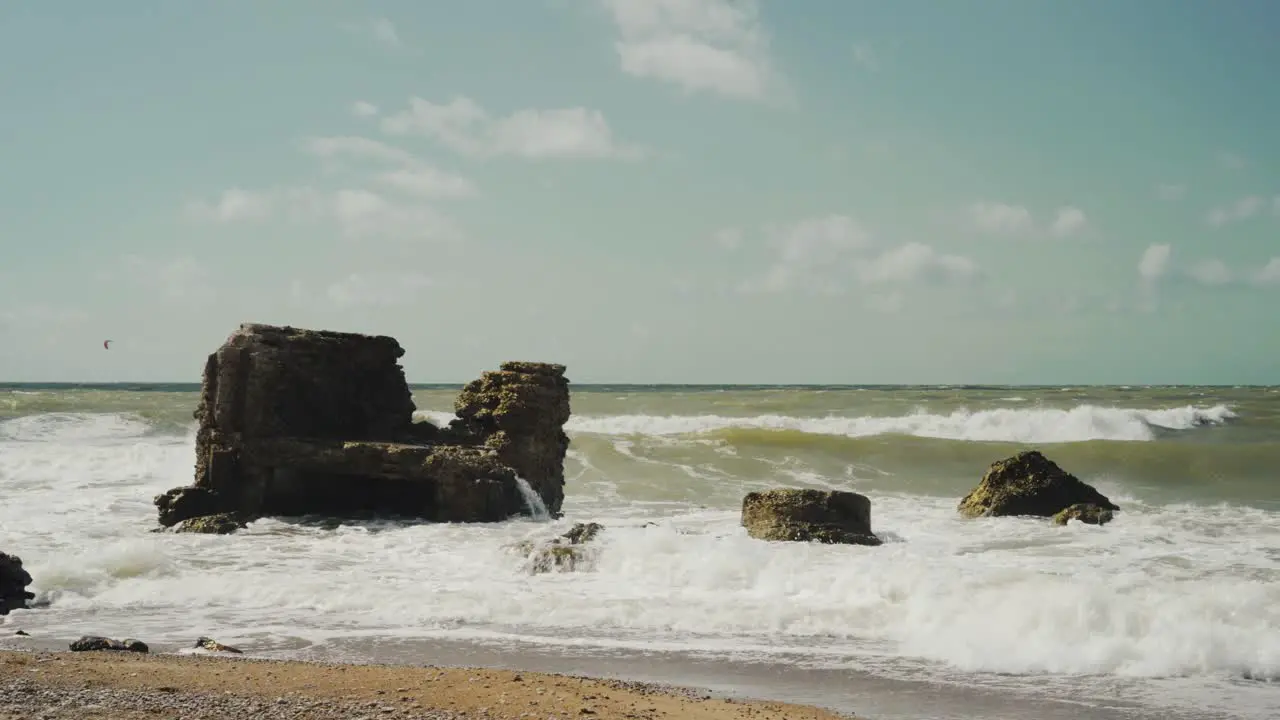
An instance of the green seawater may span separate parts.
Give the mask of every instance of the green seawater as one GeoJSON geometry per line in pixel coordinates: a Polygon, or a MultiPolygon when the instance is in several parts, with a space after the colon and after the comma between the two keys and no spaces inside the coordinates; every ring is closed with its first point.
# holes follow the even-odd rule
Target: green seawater
{"type": "MultiPolygon", "coordinates": [[[[1280,387],[798,387],[573,385],[570,455],[566,463],[569,493],[610,494],[641,502],[670,502],[729,508],[740,502],[743,489],[763,484],[854,487],[866,492],[960,497],[977,482],[988,463],[1027,448],[1036,447],[1068,470],[1107,492],[1147,503],[1237,504],[1280,510],[1280,387]]],[[[0,384],[0,436],[15,419],[44,414],[112,414],[143,420],[155,434],[190,434],[198,384],[110,385],[0,384]]],[[[414,386],[413,397],[422,417],[440,423],[448,419],[459,386],[414,386]]]]}

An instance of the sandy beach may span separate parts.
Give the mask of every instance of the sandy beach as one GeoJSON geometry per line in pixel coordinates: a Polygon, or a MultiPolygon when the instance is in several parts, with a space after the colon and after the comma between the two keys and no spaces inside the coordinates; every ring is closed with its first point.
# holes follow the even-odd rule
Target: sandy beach
{"type": "Polygon", "coordinates": [[[834,720],[843,716],[818,708],[781,703],[714,699],[699,690],[576,676],[472,668],[354,665],[250,659],[214,656],[92,652],[0,651],[0,720],[80,718],[210,718],[414,718],[425,720],[464,718],[586,718],[652,720],[657,718],[834,720]]]}

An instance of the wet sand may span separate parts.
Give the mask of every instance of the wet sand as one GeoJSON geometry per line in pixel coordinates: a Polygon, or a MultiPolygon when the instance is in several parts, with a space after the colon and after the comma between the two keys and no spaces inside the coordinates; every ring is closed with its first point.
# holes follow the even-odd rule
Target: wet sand
{"type": "Polygon", "coordinates": [[[798,720],[833,720],[852,717],[813,707],[776,702],[717,699],[702,691],[629,681],[479,668],[355,665],[215,656],[97,652],[0,651],[0,720],[75,718],[79,719],[232,718],[417,718],[422,720],[552,718],[735,720],[783,718],[798,720]]]}

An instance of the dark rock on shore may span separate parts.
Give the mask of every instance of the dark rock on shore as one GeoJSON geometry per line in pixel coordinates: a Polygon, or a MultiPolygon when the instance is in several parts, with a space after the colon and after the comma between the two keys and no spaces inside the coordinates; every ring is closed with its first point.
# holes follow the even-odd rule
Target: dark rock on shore
{"type": "Polygon", "coordinates": [[[563,462],[569,440],[562,429],[569,416],[569,390],[564,365],[510,361],[465,386],[455,402],[456,419],[443,428],[413,418],[415,407],[399,361],[404,352],[395,338],[245,323],[206,359],[197,418],[195,484],[170,490],[154,498],[160,524],[187,532],[227,533],[258,517],[316,515],[334,518],[394,516],[441,522],[493,522],[530,512],[516,482],[518,476],[528,482],[554,516],[563,501],[563,462]]]}
{"type": "Polygon", "coordinates": [[[1103,510],[1116,511],[1120,508],[1091,486],[1081,481],[1035,450],[1029,450],[992,464],[977,487],[959,502],[958,511],[965,517],[1022,516],[1051,517],[1074,505],[1092,505],[1103,510]]]}
{"type": "Polygon", "coordinates": [[[113,639],[101,636],[92,636],[86,635],[71,643],[70,650],[76,652],[101,651],[111,651],[149,653],[148,645],[139,640],[128,638],[121,640],[113,639]]]}
{"type": "Polygon", "coordinates": [[[1081,504],[1072,505],[1055,514],[1052,518],[1055,524],[1066,525],[1072,519],[1088,524],[1099,525],[1105,524],[1113,519],[1113,511],[1093,504],[1081,504]]]}
{"type": "Polygon", "coordinates": [[[743,499],[741,523],[752,538],[770,541],[791,541],[877,546],[883,543],[872,531],[870,515],[870,501],[866,496],[846,491],[826,491],[813,489],[779,488],[749,493],[743,499]]]}
{"type": "Polygon", "coordinates": [[[6,615],[12,610],[28,608],[27,602],[34,599],[35,595],[26,589],[34,580],[24,568],[20,557],[0,552],[0,616],[6,615]]]}

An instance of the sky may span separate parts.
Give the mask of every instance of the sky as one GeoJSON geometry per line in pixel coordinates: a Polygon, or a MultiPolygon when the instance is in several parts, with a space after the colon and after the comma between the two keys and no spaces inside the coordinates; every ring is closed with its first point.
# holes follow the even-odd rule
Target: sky
{"type": "Polygon", "coordinates": [[[411,382],[463,382],[509,358],[565,363],[575,383],[993,383],[1280,384],[1280,42],[1280,5],[1270,0],[1000,0],[872,2],[868,0],[318,0],[14,0],[0,7],[0,381],[198,381],[204,359],[243,321],[392,335],[407,349],[402,363],[411,382]]]}

